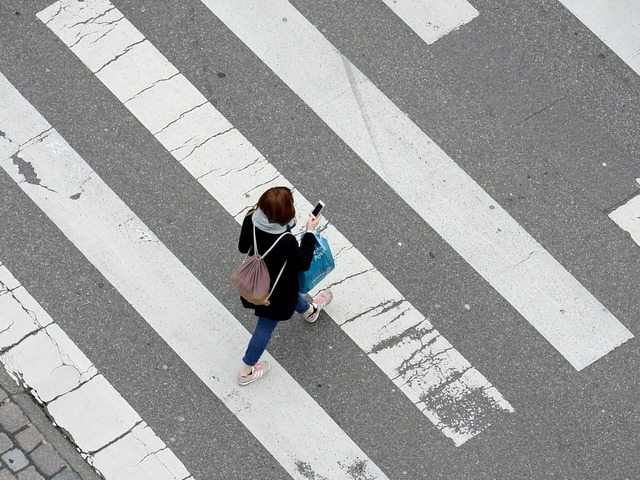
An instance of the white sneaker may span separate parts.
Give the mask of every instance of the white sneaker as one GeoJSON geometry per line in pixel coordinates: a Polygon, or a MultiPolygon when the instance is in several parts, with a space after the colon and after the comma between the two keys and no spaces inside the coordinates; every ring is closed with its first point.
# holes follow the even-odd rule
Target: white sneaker
{"type": "Polygon", "coordinates": [[[316,321],[322,309],[332,302],[333,294],[330,288],[318,293],[314,298],[313,296],[312,302],[316,309],[314,312],[304,318],[307,322],[312,323],[316,321]]]}
{"type": "Polygon", "coordinates": [[[251,373],[247,375],[243,375],[239,372],[237,378],[239,384],[243,386],[247,385],[264,377],[270,369],[270,365],[268,361],[262,361],[253,366],[251,373]]]}

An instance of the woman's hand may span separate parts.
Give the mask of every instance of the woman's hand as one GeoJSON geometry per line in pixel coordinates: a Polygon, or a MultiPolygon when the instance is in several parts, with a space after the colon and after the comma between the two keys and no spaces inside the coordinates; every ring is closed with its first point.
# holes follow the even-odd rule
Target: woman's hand
{"type": "Polygon", "coordinates": [[[316,228],[319,223],[322,219],[324,215],[320,214],[314,218],[310,213],[309,215],[309,219],[307,220],[306,229],[309,232],[314,232],[316,228]]]}

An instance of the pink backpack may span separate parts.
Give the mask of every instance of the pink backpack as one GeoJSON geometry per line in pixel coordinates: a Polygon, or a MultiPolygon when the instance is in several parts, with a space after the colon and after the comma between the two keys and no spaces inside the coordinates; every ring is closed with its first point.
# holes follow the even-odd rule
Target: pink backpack
{"type": "Polygon", "coordinates": [[[239,293],[239,295],[254,305],[270,305],[269,299],[271,294],[284,270],[287,262],[285,262],[277,277],[270,292],[270,276],[264,258],[274,247],[281,238],[292,232],[284,232],[263,255],[260,255],[257,248],[257,243],[255,229],[255,224],[253,227],[254,255],[249,256],[248,252],[243,262],[234,272],[231,277],[231,282],[239,293]]]}

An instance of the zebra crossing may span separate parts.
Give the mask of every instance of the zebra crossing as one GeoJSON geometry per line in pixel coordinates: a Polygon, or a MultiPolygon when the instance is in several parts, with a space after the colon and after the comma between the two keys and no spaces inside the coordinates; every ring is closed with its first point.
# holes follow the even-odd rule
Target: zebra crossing
{"type": "MultiPolygon", "coordinates": [[[[32,166],[39,176],[39,184],[21,183],[25,191],[63,231],[79,249],[138,311],[257,438],[264,437],[263,443],[292,475],[299,475],[301,462],[328,478],[339,478],[345,474],[340,465],[358,465],[373,478],[386,478],[352,443],[348,438],[302,389],[287,374],[272,375],[273,381],[255,389],[243,389],[237,385],[227,366],[233,365],[250,336],[224,308],[158,240],[156,236],[113,194],[108,187],[45,121],[9,88],[4,80],[2,88],[3,97],[12,99],[12,111],[18,114],[26,128],[19,128],[18,133],[42,131],[31,139],[17,137],[10,131],[6,133],[3,168],[19,183],[22,176],[7,163],[17,156],[32,166]],[[279,392],[287,392],[286,415],[276,415],[260,397],[275,398],[279,392]],[[190,311],[187,329],[176,330],[175,318],[185,311],[190,311]],[[106,248],[92,240],[97,233],[111,248],[106,248]],[[311,462],[318,454],[324,463],[311,462]],[[211,322],[211,317],[218,319],[216,325],[211,322]],[[183,292],[177,298],[172,292],[183,292]]],[[[96,451],[96,445],[91,442],[86,451],[96,451]]],[[[277,360],[270,359],[277,369],[277,360]]]]}
{"type": "MultiPolygon", "coordinates": [[[[387,472],[295,379],[271,355],[278,372],[255,388],[243,390],[234,384],[233,366],[249,336],[224,303],[203,285],[4,76],[0,76],[1,93],[7,107],[0,116],[0,165],[13,180],[259,442],[291,478],[393,478],[387,472]],[[288,392],[276,411],[260,399],[280,397],[288,392]],[[186,329],[175,323],[189,311],[186,329]]],[[[632,338],[633,334],[568,272],[446,154],[287,2],[270,2],[268,10],[261,4],[210,2],[201,2],[235,34],[390,187],[499,293],[579,372],[632,338]],[[531,302],[531,291],[543,296],[543,301],[531,302]],[[420,207],[425,203],[436,206],[432,211],[420,207]],[[293,45],[302,51],[294,60],[293,45]]],[[[237,223],[266,187],[285,184],[293,187],[301,218],[312,203],[228,120],[111,2],[62,0],[39,11],[37,16],[191,176],[237,223]]],[[[458,448],[519,412],[491,382],[491,377],[478,371],[390,281],[331,222],[322,227],[335,249],[338,267],[329,279],[337,299],[327,310],[332,321],[434,426],[458,448]]],[[[123,429],[143,452],[126,463],[135,466],[140,459],[151,478],[161,478],[149,463],[160,450],[176,462],[166,478],[195,478],[134,411],[135,424],[123,429]],[[136,428],[142,428],[150,440],[141,440],[136,428]]],[[[89,435],[82,446],[86,425],[79,425],[74,438],[88,458],[110,478],[125,478],[118,470],[121,452],[101,464],[89,435]]],[[[49,412],[63,426],[74,423],[76,406],[49,412]]],[[[479,15],[471,6],[463,20],[450,21],[453,30],[479,15]]],[[[12,292],[20,283],[6,271],[13,285],[0,293],[12,292]]],[[[97,374],[89,361],[90,379],[79,382],[88,386],[97,374]]],[[[427,45],[442,37],[428,38],[412,27],[427,45]]],[[[13,363],[13,373],[18,378],[22,367],[13,363]]],[[[1,348],[16,349],[15,338],[1,348]]],[[[388,6],[402,19],[407,15],[388,6]]],[[[129,445],[123,451],[137,451],[129,445]]]]}
{"type": "Polygon", "coordinates": [[[268,65],[379,175],[500,293],[579,371],[631,337],[631,333],[592,296],[543,248],[532,238],[443,151],[398,109],[347,59],[337,51],[286,1],[272,2],[264,10],[238,2],[229,4],[205,1],[208,7],[220,18],[268,65]],[[532,303],[526,285],[539,293],[541,301],[532,303]],[[278,18],[287,18],[286,27],[275,29],[278,18]],[[306,69],[301,64],[313,65],[312,58],[327,60],[306,69]],[[432,210],[422,208],[425,202],[436,207],[432,210]],[[297,45],[300,50],[293,52],[289,45],[297,45]]]}
{"type": "MultiPolygon", "coordinates": [[[[44,12],[41,18],[69,44],[73,44],[75,52],[125,104],[174,156],[227,210],[240,224],[247,209],[256,202],[261,192],[255,186],[291,185],[187,81],[149,44],[140,40],[140,33],[129,24],[117,20],[123,17],[109,2],[94,3],[91,8],[65,9],[63,14],[59,4],[44,12]],[[87,31],[87,21],[100,17],[109,23],[108,30],[87,31]],[[123,62],[115,62],[105,68],[108,60],[130,50],[132,55],[122,55],[123,62]],[[81,30],[67,29],[66,25],[77,25],[79,20],[83,21],[81,30]],[[112,32],[120,42],[117,47],[110,42],[112,32]],[[149,105],[156,105],[158,109],[167,107],[166,112],[150,110],[149,105]],[[85,41],[75,41],[80,35],[85,41]]],[[[469,420],[465,412],[470,410],[487,412],[512,411],[512,407],[437,331],[430,322],[417,312],[332,225],[323,230],[334,246],[339,264],[331,282],[337,300],[326,310],[344,330],[416,404],[418,408],[459,446],[484,428],[480,419],[469,420]],[[425,376],[418,373],[439,356],[438,371],[428,371],[425,376]],[[373,293],[359,304],[351,300],[364,290],[373,293]],[[447,396],[455,396],[460,412],[450,409],[447,396]],[[413,358],[411,364],[406,364],[407,357],[413,358]],[[407,337],[415,338],[408,346],[407,337]]],[[[301,213],[311,209],[311,203],[298,194],[296,201],[301,213]]]]}

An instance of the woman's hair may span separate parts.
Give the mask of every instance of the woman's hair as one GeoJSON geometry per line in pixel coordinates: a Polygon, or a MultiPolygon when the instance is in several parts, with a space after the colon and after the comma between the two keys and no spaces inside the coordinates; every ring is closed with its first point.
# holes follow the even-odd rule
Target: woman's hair
{"type": "Polygon", "coordinates": [[[258,201],[257,205],[268,218],[271,223],[286,224],[295,217],[294,201],[291,189],[284,187],[273,187],[264,192],[258,201]]]}

